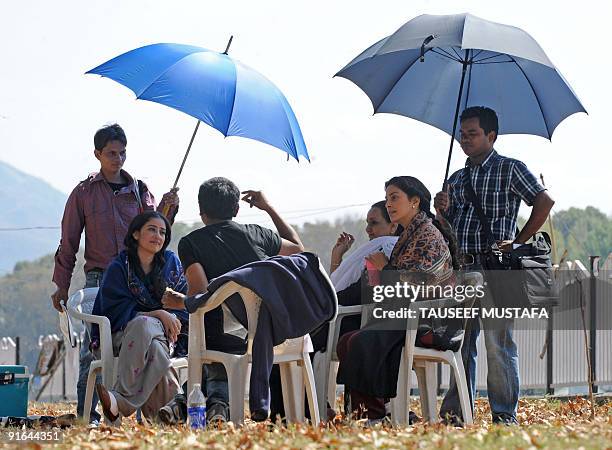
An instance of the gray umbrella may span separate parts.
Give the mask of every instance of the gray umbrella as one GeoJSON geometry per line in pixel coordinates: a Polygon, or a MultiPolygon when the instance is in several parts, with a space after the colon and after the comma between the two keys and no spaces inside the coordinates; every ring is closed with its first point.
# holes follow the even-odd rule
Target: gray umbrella
{"type": "Polygon", "coordinates": [[[452,135],[444,181],[447,181],[454,139],[457,135],[457,118],[460,110],[472,105],[484,105],[496,110],[500,119],[500,134],[534,134],[550,139],[555,128],[560,122],[573,113],[586,111],[571,88],[534,39],[522,29],[488,21],[469,14],[451,15],[421,15],[406,23],[394,33],[371,46],[343,68],[335,75],[351,80],[365,92],[372,102],[375,113],[392,113],[407,116],[434,126],[452,135]]]}

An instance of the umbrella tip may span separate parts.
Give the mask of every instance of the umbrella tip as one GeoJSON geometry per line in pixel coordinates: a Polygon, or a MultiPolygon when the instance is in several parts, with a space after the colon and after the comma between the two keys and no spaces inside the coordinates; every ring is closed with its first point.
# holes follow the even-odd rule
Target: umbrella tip
{"type": "Polygon", "coordinates": [[[227,55],[233,39],[233,35],[231,35],[227,44],[225,51],[224,50],[223,54],[227,55]]]}

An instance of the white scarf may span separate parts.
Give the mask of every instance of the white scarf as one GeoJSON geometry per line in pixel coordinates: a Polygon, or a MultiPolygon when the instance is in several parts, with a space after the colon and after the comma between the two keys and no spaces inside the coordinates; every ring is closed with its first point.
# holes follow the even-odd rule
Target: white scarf
{"type": "Polygon", "coordinates": [[[343,259],[342,263],[338,267],[330,276],[330,278],[335,288],[336,292],[340,292],[359,280],[365,265],[365,257],[373,253],[381,251],[389,258],[398,238],[397,236],[383,236],[375,238],[351,252],[349,256],[343,259]]]}

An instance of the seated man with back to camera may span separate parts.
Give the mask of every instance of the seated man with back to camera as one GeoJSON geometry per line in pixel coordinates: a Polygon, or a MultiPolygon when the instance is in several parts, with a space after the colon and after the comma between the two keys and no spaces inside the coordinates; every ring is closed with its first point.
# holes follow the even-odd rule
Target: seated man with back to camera
{"type": "MultiPolygon", "coordinates": [[[[289,255],[302,252],[304,248],[296,231],[284,221],[268,201],[261,191],[244,190],[242,200],[266,212],[276,227],[276,232],[255,224],[239,224],[232,219],[238,214],[241,193],[233,182],[223,177],[215,177],[204,182],[200,187],[198,197],[201,218],[205,226],[192,232],[180,240],[178,248],[180,258],[184,267],[189,286],[188,296],[206,292],[209,281],[250,262],[259,261],[275,255],[289,255]]],[[[206,392],[208,417],[210,422],[227,421],[229,417],[229,400],[227,374],[223,364],[215,363],[205,365],[204,383],[206,392]]],[[[208,349],[241,354],[246,351],[246,340],[223,332],[223,310],[219,307],[205,315],[206,340],[208,349]]],[[[175,400],[159,411],[161,421],[170,424],[183,420],[187,414],[185,397],[178,396],[175,400]]],[[[260,405],[251,405],[251,419],[264,420],[268,417],[270,406],[269,394],[264,397],[260,405]]]]}

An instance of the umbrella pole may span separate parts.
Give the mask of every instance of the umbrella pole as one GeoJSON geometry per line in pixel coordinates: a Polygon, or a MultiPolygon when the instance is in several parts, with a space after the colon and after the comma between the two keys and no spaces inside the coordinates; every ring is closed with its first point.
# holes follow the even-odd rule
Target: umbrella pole
{"type": "MultiPolygon", "coordinates": [[[[200,120],[198,120],[191,138],[189,144],[182,162],[177,175],[172,189],[176,189],[177,185],[185,164],[187,158],[190,151],[196,135],[200,124],[200,120]]],[[[233,34],[229,40],[227,44],[226,48],[223,54],[227,55],[233,39],[233,34]]],[[[162,211],[165,216],[167,216],[169,212],[170,208],[169,206],[165,206],[162,211]]]]}
{"type": "Polygon", "coordinates": [[[443,191],[445,191],[447,183],[452,153],[455,137],[462,95],[468,64],[469,50],[465,50],[465,56],[462,62],[462,73],[459,90],[454,117],[453,126],[448,157],[447,162],[443,186],[443,191]]]}
{"type": "Polygon", "coordinates": [[[177,187],[178,181],[179,179],[185,164],[187,158],[193,143],[200,124],[200,120],[198,120],[192,136],[190,141],[186,152],[179,170],[174,183],[173,188],[173,189],[177,187]]]}
{"type": "MultiPolygon", "coordinates": [[[[198,120],[195,128],[191,138],[186,152],[175,180],[173,185],[172,190],[176,189],[178,182],[185,164],[187,158],[193,143],[198,130],[200,124],[200,120],[198,120]]],[[[170,211],[170,206],[165,204],[162,210],[162,214],[167,217],[170,211]]]]}
{"type": "MultiPolygon", "coordinates": [[[[173,189],[177,187],[178,182],[186,161],[196,135],[200,124],[200,120],[198,120],[184,157],[178,173],[173,186],[173,189]]],[[[225,50],[223,54],[227,55],[231,44],[233,39],[233,35],[231,35],[225,50]]]]}

